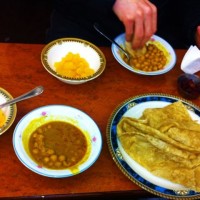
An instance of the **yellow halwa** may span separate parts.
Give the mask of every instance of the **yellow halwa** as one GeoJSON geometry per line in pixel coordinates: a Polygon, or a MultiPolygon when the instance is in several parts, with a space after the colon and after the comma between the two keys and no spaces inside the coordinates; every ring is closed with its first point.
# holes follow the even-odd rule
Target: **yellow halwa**
{"type": "Polygon", "coordinates": [[[56,71],[57,73],[63,76],[71,77],[72,78],[81,78],[89,76],[93,74],[94,74],[94,70],[90,68],[89,63],[77,53],[78,54],[75,54],[71,52],[69,52],[66,56],[61,59],[61,61],[57,62],[55,62],[54,67],[55,65],[56,71]]]}
{"type": "Polygon", "coordinates": [[[6,117],[2,110],[0,108],[0,126],[1,128],[4,124],[6,120],[6,117]]]}

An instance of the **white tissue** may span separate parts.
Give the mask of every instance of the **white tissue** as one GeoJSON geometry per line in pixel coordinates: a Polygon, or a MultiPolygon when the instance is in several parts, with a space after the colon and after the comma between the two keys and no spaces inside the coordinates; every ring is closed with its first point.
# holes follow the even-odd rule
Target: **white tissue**
{"type": "Polygon", "coordinates": [[[198,46],[190,46],[190,47],[184,56],[183,61],[182,59],[181,68],[183,72],[184,70],[184,72],[189,74],[193,74],[199,71],[200,71],[200,50],[196,47],[198,46]]]}

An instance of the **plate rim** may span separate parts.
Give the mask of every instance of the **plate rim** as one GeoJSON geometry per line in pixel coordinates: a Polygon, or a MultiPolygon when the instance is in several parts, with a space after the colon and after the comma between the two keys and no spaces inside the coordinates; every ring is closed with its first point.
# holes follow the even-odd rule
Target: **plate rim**
{"type": "MultiPolygon", "coordinates": [[[[129,103],[139,100],[143,98],[168,98],[169,100],[168,102],[181,100],[184,104],[189,106],[198,111],[200,117],[200,107],[196,105],[192,102],[181,97],[164,93],[143,93],[145,94],[136,95],[126,99],[117,106],[111,114],[108,121],[106,129],[106,140],[110,154],[115,163],[120,170],[127,178],[140,187],[145,190],[153,194],[164,198],[175,199],[199,199],[200,197],[200,192],[196,192],[191,190],[187,191],[175,191],[158,186],[151,183],[146,180],[140,176],[132,169],[131,170],[134,174],[135,175],[144,180],[145,183],[138,181],[135,177],[133,177],[123,165],[123,163],[129,167],[125,160],[120,161],[120,156],[121,156],[118,148],[114,148],[113,146],[112,139],[113,139],[111,133],[112,123],[117,114],[120,112],[123,107],[129,103]],[[150,187],[146,184],[147,181],[150,184],[163,189],[174,193],[175,194],[169,194],[159,191],[156,190],[150,187]],[[194,194],[188,194],[188,192],[194,194]]],[[[125,110],[127,111],[122,114],[124,114],[129,110],[125,110]]],[[[161,100],[156,100],[159,101],[161,100]]]]}
{"type": "MultiPolygon", "coordinates": [[[[101,153],[103,144],[103,141],[101,132],[96,122],[85,112],[77,108],[71,106],[60,104],[50,104],[52,105],[47,105],[36,108],[32,110],[26,114],[20,119],[15,128],[13,132],[12,142],[14,151],[17,157],[23,165],[31,171],[37,174],[41,175],[45,177],[54,178],[66,178],[74,176],[82,173],[91,167],[98,159],[101,153]],[[58,107],[64,107],[75,110],[88,117],[89,121],[90,119],[96,127],[98,131],[99,140],[99,147],[98,151],[95,156],[92,162],[83,169],[79,171],[80,172],[74,174],[72,173],[71,172],[65,175],[64,174],[56,175],[45,173],[39,171],[35,169],[24,161],[21,156],[18,152],[16,147],[16,143],[18,139],[19,136],[20,138],[20,135],[17,135],[16,132],[17,129],[20,125],[23,120],[28,117],[34,112],[36,112],[46,108],[46,107],[51,109],[53,107],[58,107]]],[[[64,169],[63,171],[68,171],[68,169],[64,169]]],[[[36,162],[32,161],[30,162],[34,162],[34,163],[36,162]]],[[[52,170],[50,169],[50,171],[54,171],[52,170]]],[[[25,154],[27,154],[26,151],[25,154]]],[[[25,127],[27,126],[26,124],[25,127]]],[[[49,170],[48,168],[47,170],[49,170]]]]}
{"type": "MultiPolygon", "coordinates": [[[[157,35],[154,35],[150,38],[153,39],[158,39],[164,43],[169,47],[166,48],[171,50],[169,51],[172,52],[172,63],[170,67],[162,70],[157,71],[147,72],[141,70],[137,70],[133,68],[127,64],[121,59],[118,58],[116,51],[118,48],[112,42],[111,49],[112,53],[114,57],[120,65],[132,72],[137,74],[149,76],[155,76],[164,74],[172,70],[176,63],[177,59],[177,57],[175,51],[171,45],[164,39],[157,35]]],[[[118,44],[118,42],[117,40],[125,38],[125,33],[123,33],[119,35],[114,39],[118,44]]]]}

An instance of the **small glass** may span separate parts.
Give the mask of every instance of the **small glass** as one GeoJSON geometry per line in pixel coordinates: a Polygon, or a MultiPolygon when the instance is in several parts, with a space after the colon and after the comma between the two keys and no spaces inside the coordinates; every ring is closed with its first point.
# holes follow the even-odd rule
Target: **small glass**
{"type": "Polygon", "coordinates": [[[200,93],[200,80],[199,76],[192,74],[183,74],[179,76],[177,81],[178,87],[178,91],[180,94],[182,96],[187,99],[195,99],[199,97],[200,93]]]}

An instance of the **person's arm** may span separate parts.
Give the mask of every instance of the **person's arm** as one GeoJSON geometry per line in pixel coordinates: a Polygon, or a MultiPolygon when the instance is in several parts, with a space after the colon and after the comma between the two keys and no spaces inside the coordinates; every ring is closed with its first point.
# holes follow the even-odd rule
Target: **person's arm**
{"type": "Polygon", "coordinates": [[[153,4],[147,0],[116,0],[113,7],[113,11],[122,22],[125,26],[126,38],[127,41],[132,42],[132,45],[133,49],[137,49],[143,47],[145,44],[156,31],[157,27],[157,9],[154,4],[153,4]]]}

